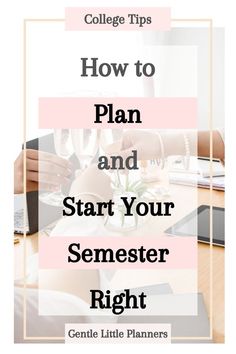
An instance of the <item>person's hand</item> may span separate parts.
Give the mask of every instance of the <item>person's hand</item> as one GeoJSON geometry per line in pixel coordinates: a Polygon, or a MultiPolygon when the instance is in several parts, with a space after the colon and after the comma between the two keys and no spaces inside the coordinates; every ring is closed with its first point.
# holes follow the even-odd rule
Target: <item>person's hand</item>
{"type": "Polygon", "coordinates": [[[69,195],[72,196],[78,196],[80,193],[87,201],[86,195],[92,197],[92,199],[97,199],[96,195],[101,198],[104,202],[108,201],[112,198],[113,192],[112,194],[111,182],[110,178],[102,171],[98,169],[97,165],[92,165],[78,175],[72,184],[69,195]]]}
{"type": "MultiPolygon", "coordinates": [[[[25,149],[26,157],[26,191],[35,191],[39,189],[38,185],[40,181],[40,189],[47,191],[54,191],[58,190],[61,185],[69,181],[69,177],[71,174],[71,166],[70,162],[57,156],[53,154],[41,151],[29,149],[25,149]]],[[[24,158],[24,152],[23,149],[15,161],[14,166],[14,193],[23,193],[24,188],[23,187],[24,183],[23,180],[24,158]]]]}
{"type": "Polygon", "coordinates": [[[133,150],[137,150],[137,156],[138,160],[148,160],[160,157],[161,152],[160,149],[160,144],[158,136],[154,133],[149,131],[133,130],[128,130],[124,132],[121,145],[121,151],[119,152],[119,156],[126,158],[131,155],[133,150]]]}

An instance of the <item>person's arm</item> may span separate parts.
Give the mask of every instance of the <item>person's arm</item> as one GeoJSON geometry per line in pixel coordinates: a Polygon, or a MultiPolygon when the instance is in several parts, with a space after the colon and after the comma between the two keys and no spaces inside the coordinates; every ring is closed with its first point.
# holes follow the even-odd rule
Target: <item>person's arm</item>
{"type": "MultiPolygon", "coordinates": [[[[198,156],[209,157],[210,157],[210,132],[208,131],[199,131],[198,136],[198,156]]],[[[212,132],[213,146],[213,157],[219,159],[224,162],[225,156],[224,142],[219,132],[218,131],[214,131],[212,132]]]]}
{"type": "MultiPolygon", "coordinates": [[[[184,131],[184,133],[181,132],[179,133],[173,132],[175,133],[165,133],[161,135],[163,140],[164,148],[166,155],[179,155],[177,154],[183,155],[186,153],[183,139],[183,135],[185,134],[188,140],[189,144],[190,151],[190,155],[195,155],[203,157],[210,157],[210,131],[198,131],[197,136],[194,131],[184,131]]],[[[224,151],[224,142],[219,132],[217,130],[212,132],[212,154],[213,158],[217,158],[223,161],[225,156],[224,151]]]]}
{"type": "MultiPolygon", "coordinates": [[[[42,190],[53,191],[57,190],[61,184],[69,181],[69,177],[71,173],[71,169],[70,162],[57,156],[53,154],[41,151],[30,149],[25,149],[26,159],[26,191],[34,191],[38,190],[40,181],[40,186],[42,190]]],[[[24,185],[23,177],[24,173],[24,151],[23,149],[15,161],[14,166],[14,194],[23,193],[24,189],[23,187],[24,185]]]]}
{"type": "MultiPolygon", "coordinates": [[[[160,132],[159,137],[157,132],[144,131],[138,130],[129,130],[124,133],[122,144],[122,149],[120,153],[123,158],[130,156],[133,150],[137,150],[139,160],[146,160],[156,158],[161,158],[163,153],[165,157],[173,155],[186,155],[186,140],[188,141],[188,145],[190,155],[208,157],[210,156],[210,131],[200,131],[197,133],[191,130],[180,131],[160,132]],[[160,138],[163,145],[163,149],[161,149],[160,138]]],[[[224,161],[224,143],[219,132],[214,130],[212,135],[213,139],[213,157],[218,158],[224,161]]]]}

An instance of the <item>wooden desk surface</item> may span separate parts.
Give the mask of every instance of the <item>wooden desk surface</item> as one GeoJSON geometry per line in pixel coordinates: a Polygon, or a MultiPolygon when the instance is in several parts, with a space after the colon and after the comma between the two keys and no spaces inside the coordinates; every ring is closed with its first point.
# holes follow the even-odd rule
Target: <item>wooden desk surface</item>
{"type": "MultiPolygon", "coordinates": [[[[215,343],[220,343],[224,342],[224,248],[221,247],[213,246],[212,258],[213,264],[213,284],[212,295],[213,303],[212,301],[213,325],[213,339],[215,343]]],[[[210,312],[210,247],[206,244],[198,243],[198,286],[199,292],[203,293],[205,303],[209,314],[210,312]]],[[[20,243],[14,246],[15,252],[15,279],[23,279],[23,240],[21,239],[20,243]]],[[[38,236],[37,233],[26,238],[26,248],[28,257],[38,252],[38,236]]],[[[204,204],[209,205],[210,203],[210,190],[198,188],[198,205],[204,204]]],[[[218,191],[212,191],[212,205],[220,207],[224,207],[224,192],[218,191]]],[[[192,187],[178,186],[173,186],[173,193],[177,192],[181,192],[183,198],[188,198],[192,187]]],[[[190,210],[183,210],[180,211],[185,214],[190,210]]]]}
{"type": "MultiPolygon", "coordinates": [[[[217,343],[224,343],[225,308],[224,283],[225,285],[224,268],[224,254],[225,256],[224,248],[216,246],[213,246],[212,259],[212,291],[213,333],[213,340],[217,343]]],[[[198,283],[199,291],[203,293],[205,303],[209,314],[210,304],[210,277],[209,266],[210,246],[199,242],[198,247],[198,283]]],[[[224,192],[218,191],[212,191],[212,202],[214,206],[220,207],[224,207],[224,192]]],[[[210,204],[210,192],[199,188],[198,195],[199,205],[204,204],[210,204]]]]}

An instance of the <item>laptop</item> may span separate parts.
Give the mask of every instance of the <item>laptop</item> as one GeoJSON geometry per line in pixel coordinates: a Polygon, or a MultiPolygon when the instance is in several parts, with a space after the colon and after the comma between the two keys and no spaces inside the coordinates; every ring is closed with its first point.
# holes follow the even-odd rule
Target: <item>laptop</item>
{"type": "MultiPolygon", "coordinates": [[[[40,228],[43,228],[61,218],[61,209],[62,208],[45,204],[41,207],[39,206],[43,203],[39,199],[38,191],[28,192],[27,191],[26,196],[24,194],[14,195],[14,233],[19,234],[24,234],[24,227],[26,230],[26,234],[29,235],[35,233],[39,231],[39,209],[40,211],[40,228]],[[25,226],[24,223],[24,208],[26,205],[26,209],[25,226]],[[26,203],[24,202],[26,197],[26,203]]],[[[54,145],[53,134],[49,134],[40,138],[40,149],[46,151],[53,153],[55,153],[54,145]]],[[[37,137],[36,139],[26,142],[26,148],[38,150],[39,144],[39,140],[37,137]]],[[[72,155],[71,160],[76,170],[78,163],[76,157],[72,155]]],[[[65,191],[68,191],[70,187],[70,181],[66,187],[65,185],[65,191]]]]}

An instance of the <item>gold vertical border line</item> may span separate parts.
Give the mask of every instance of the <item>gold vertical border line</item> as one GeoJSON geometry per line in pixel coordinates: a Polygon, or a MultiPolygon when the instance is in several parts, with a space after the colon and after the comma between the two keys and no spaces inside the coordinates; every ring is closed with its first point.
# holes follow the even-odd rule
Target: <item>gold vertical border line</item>
{"type": "Polygon", "coordinates": [[[210,299],[209,303],[210,305],[209,309],[210,329],[210,335],[213,339],[213,100],[212,93],[213,87],[212,83],[213,77],[213,23],[212,18],[209,23],[209,89],[208,87],[209,93],[209,120],[210,142],[210,219],[209,221],[210,225],[209,229],[210,233],[210,264],[209,273],[210,271],[210,282],[209,287],[210,292],[209,295],[210,299]]]}
{"type": "Polygon", "coordinates": [[[23,25],[23,184],[24,204],[24,208],[23,212],[24,216],[24,222],[23,230],[24,228],[23,241],[23,252],[24,256],[23,263],[23,275],[24,279],[23,288],[23,337],[25,340],[26,334],[26,259],[27,255],[26,248],[26,227],[27,209],[26,190],[27,192],[26,183],[26,79],[27,81],[26,74],[26,44],[27,26],[27,22],[28,21],[24,20],[23,25]]]}
{"type": "MultiPolygon", "coordinates": [[[[212,153],[213,149],[212,128],[212,19],[205,18],[199,19],[180,19],[174,18],[170,21],[177,22],[207,22],[210,24],[209,41],[210,46],[209,51],[209,117],[210,137],[210,209],[210,312],[209,316],[210,322],[210,337],[172,337],[172,339],[187,340],[191,340],[212,339],[213,329],[212,322],[212,294],[213,296],[212,287],[212,272],[213,268],[212,261],[212,195],[212,153]]],[[[23,97],[23,120],[24,154],[24,174],[23,178],[24,184],[24,194],[26,198],[26,126],[26,109],[27,97],[26,83],[27,75],[26,62],[27,22],[64,22],[66,19],[41,19],[33,18],[31,19],[24,19],[23,36],[23,97]]],[[[47,337],[39,336],[41,337],[29,336],[26,335],[26,314],[27,297],[26,290],[27,286],[26,281],[26,257],[27,253],[25,239],[26,241],[26,199],[25,197],[24,210],[24,235],[23,239],[24,259],[24,281],[23,310],[23,336],[24,340],[65,340],[65,337],[47,337]]]]}

